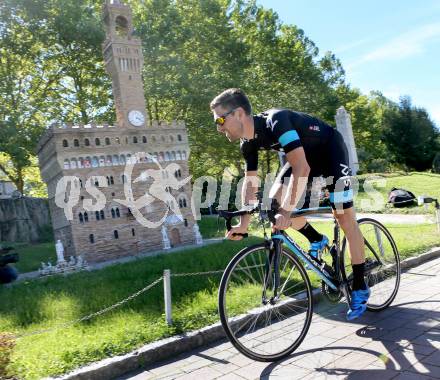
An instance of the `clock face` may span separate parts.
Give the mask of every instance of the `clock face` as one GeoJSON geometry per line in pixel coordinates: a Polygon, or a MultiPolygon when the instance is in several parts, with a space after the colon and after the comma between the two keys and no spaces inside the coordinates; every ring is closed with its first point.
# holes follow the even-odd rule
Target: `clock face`
{"type": "Polygon", "coordinates": [[[145,117],[144,117],[143,113],[137,110],[131,110],[128,114],[128,119],[131,124],[138,127],[143,125],[145,121],[145,117]]]}

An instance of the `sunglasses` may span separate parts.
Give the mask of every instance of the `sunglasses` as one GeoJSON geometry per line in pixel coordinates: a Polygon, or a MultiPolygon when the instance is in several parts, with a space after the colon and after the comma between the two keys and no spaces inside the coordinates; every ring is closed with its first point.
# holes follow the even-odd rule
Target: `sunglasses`
{"type": "Polygon", "coordinates": [[[226,121],[226,117],[235,111],[238,108],[234,108],[223,115],[216,118],[215,120],[215,124],[219,126],[223,126],[224,125],[226,121]]]}

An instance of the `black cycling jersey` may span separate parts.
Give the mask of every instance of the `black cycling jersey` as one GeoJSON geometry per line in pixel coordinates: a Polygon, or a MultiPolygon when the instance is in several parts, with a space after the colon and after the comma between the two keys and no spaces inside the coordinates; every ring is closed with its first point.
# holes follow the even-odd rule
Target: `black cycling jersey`
{"type": "Polygon", "coordinates": [[[327,147],[333,136],[335,129],[321,120],[304,113],[280,109],[272,109],[255,116],[254,117],[254,139],[250,140],[246,140],[242,139],[240,145],[243,156],[246,162],[246,171],[252,171],[257,170],[258,164],[258,151],[263,149],[270,150],[283,151],[287,153],[298,147],[302,146],[305,152],[306,158],[312,171],[317,170],[323,165],[319,163],[319,158],[322,158],[323,148],[327,147]]]}
{"type": "MultiPolygon", "coordinates": [[[[246,171],[256,171],[258,167],[258,150],[272,150],[287,153],[299,147],[303,147],[307,161],[310,167],[309,181],[318,176],[332,177],[332,181],[327,187],[330,192],[332,206],[338,203],[342,203],[344,208],[352,207],[352,201],[353,193],[351,189],[350,177],[351,173],[349,166],[348,152],[341,134],[331,126],[319,119],[304,113],[281,109],[272,109],[254,116],[254,138],[250,140],[242,139],[240,145],[241,151],[246,162],[246,171]]],[[[292,174],[291,166],[287,164],[281,171],[279,177],[282,182],[292,174]]]]}

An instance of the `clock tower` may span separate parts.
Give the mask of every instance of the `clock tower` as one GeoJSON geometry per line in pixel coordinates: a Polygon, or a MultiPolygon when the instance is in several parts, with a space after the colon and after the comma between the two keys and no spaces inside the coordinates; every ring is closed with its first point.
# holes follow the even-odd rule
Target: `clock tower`
{"type": "Polygon", "coordinates": [[[133,35],[132,13],[130,8],[122,3],[118,0],[106,0],[103,9],[103,16],[106,32],[106,39],[103,44],[103,51],[106,69],[112,80],[112,85],[118,126],[122,128],[145,128],[147,124],[147,117],[142,77],[143,58],[141,40],[133,35]]]}

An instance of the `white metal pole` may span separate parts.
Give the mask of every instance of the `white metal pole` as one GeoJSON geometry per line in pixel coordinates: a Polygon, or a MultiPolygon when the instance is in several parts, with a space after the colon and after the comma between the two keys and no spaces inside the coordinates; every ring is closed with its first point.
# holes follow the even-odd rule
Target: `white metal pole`
{"type": "Polygon", "coordinates": [[[165,312],[166,320],[167,324],[171,326],[172,324],[172,305],[171,284],[171,274],[170,270],[166,269],[167,270],[164,270],[163,278],[164,282],[164,292],[165,312]]]}
{"type": "Polygon", "coordinates": [[[439,234],[440,232],[440,209],[436,209],[437,223],[437,227],[439,234]]]}

